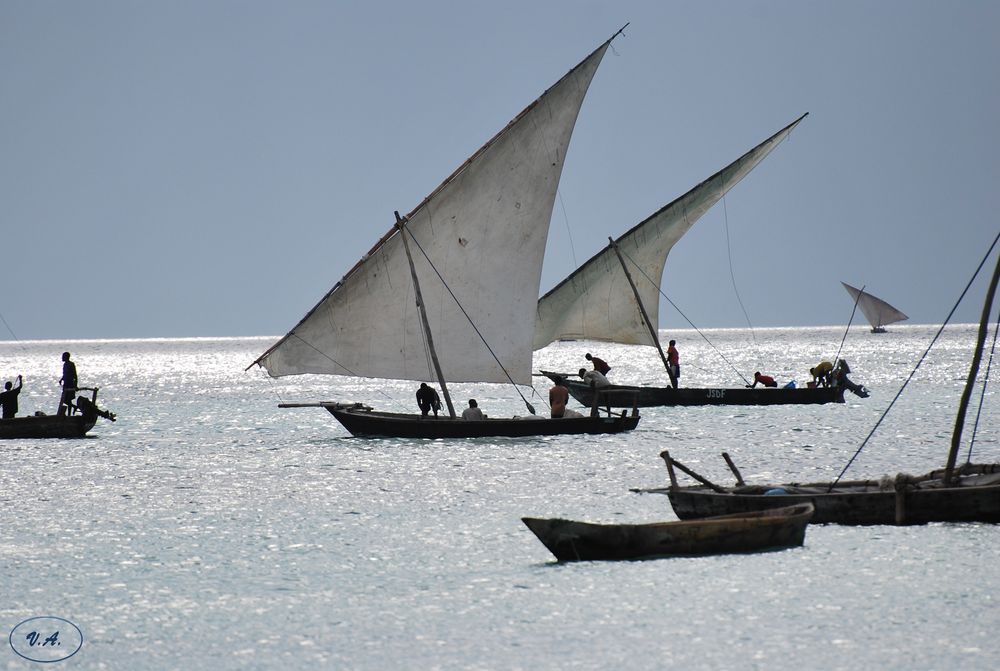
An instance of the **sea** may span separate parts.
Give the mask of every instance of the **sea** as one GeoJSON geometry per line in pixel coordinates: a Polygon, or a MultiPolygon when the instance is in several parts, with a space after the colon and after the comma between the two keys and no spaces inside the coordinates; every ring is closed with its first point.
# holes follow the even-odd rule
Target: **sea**
{"type": "MultiPolygon", "coordinates": [[[[117,421],[100,420],[87,439],[0,441],[0,669],[213,670],[274,669],[763,669],[948,669],[996,669],[1000,608],[1000,526],[984,524],[934,524],[913,527],[809,525],[803,547],[763,553],[623,562],[557,562],[520,521],[525,516],[633,523],[676,520],[666,495],[637,492],[667,485],[662,450],[721,485],[734,482],[721,454],[726,451],[749,483],[830,480],[844,471],[849,479],[924,472],[945,464],[975,339],[976,325],[951,325],[928,353],[937,325],[894,325],[878,336],[861,327],[670,330],[660,334],[679,343],[682,386],[742,386],[757,370],[803,386],[817,362],[842,357],[871,397],[818,406],[647,408],[636,431],[619,435],[437,441],[353,438],[322,408],[279,409],[279,402],[358,401],[384,410],[415,411],[415,382],[312,376],[272,379],[252,363],[275,337],[0,342],[0,381],[24,375],[20,414],[56,411],[62,351],[71,351],[83,386],[99,386],[98,405],[117,414],[117,421]]],[[[535,354],[534,370],[577,371],[590,351],[611,363],[611,381],[664,385],[667,377],[654,349],[582,341],[555,343],[535,354]]],[[[960,457],[965,460],[976,418],[975,462],[1000,461],[1000,409],[992,385],[973,394],[960,457]]],[[[490,417],[524,415],[527,406],[512,386],[456,384],[449,386],[459,410],[473,397],[490,417]]],[[[548,380],[536,376],[534,386],[519,389],[540,414],[546,411],[548,380]]],[[[979,378],[985,378],[992,332],[979,378]]]]}

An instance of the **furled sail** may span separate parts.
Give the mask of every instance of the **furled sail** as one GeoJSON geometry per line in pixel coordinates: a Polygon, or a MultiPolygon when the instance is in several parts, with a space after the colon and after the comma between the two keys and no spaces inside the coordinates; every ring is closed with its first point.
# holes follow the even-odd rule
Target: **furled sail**
{"type": "Polygon", "coordinates": [[[873,329],[879,329],[884,326],[908,319],[908,316],[881,299],[854,287],[844,282],[841,282],[845,289],[856,303],[871,325],[873,329]]]}
{"type": "MultiPolygon", "coordinates": [[[[589,339],[628,344],[653,345],[651,334],[644,324],[620,262],[611,248],[607,247],[595,255],[538,301],[538,313],[533,347],[539,349],[560,338],[589,339]]],[[[692,225],[760,162],[805,118],[805,114],[733,162],[616,239],[620,250],[651,282],[636,277],[637,290],[653,325],[658,323],[659,288],[666,259],[674,244],[690,229],[692,225]]]]}
{"type": "MultiPolygon", "coordinates": [[[[500,362],[516,383],[530,384],[534,323],[544,250],[558,183],[575,122],[590,83],[610,43],[610,38],[538,98],[465,162],[404,219],[429,324],[445,379],[454,382],[508,382],[500,362]]],[[[370,250],[287,335],[256,360],[272,376],[312,373],[415,380],[434,378],[415,301],[410,269],[398,228],[392,229],[370,250]]]]}

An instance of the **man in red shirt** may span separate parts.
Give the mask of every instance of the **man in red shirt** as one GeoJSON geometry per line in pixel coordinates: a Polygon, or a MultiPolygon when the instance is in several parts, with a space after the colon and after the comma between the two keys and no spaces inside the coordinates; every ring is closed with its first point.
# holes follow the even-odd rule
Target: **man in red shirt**
{"type": "Polygon", "coordinates": [[[772,376],[762,375],[759,371],[754,373],[754,381],[752,385],[746,385],[750,388],[757,387],[755,386],[759,383],[766,387],[777,387],[777,383],[772,376]]]}
{"type": "Polygon", "coordinates": [[[680,377],[679,358],[679,353],[675,346],[676,342],[675,340],[670,340],[667,352],[667,358],[668,366],[667,370],[671,385],[674,389],[678,388],[678,378],[680,377]]]}

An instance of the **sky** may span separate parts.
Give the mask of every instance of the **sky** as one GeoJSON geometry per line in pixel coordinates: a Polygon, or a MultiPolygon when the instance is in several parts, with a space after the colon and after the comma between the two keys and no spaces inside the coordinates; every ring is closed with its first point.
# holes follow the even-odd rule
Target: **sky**
{"type": "MultiPolygon", "coordinates": [[[[847,325],[854,304],[839,282],[865,287],[923,324],[941,324],[1000,228],[1000,132],[1000,3],[992,1],[634,1],[540,0],[386,2],[213,0],[64,2],[0,0],[0,246],[4,289],[0,294],[0,340],[282,335],[393,226],[393,211],[408,212],[518,112],[627,22],[595,76],[574,131],[550,228],[539,295],[616,237],[805,112],[810,114],[792,135],[683,237],[668,257],[662,290],[691,321],[663,303],[660,328],[847,325]]],[[[952,321],[977,322],[986,281],[980,278],[952,321]]]]}

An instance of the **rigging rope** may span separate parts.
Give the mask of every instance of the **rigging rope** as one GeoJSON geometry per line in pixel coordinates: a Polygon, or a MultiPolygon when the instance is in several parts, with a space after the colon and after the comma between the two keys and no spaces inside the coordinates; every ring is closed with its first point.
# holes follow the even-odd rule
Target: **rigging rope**
{"type": "MultiPolygon", "coordinates": [[[[410,238],[420,251],[454,301],[498,365],[524,402],[530,414],[535,415],[536,412],[534,408],[527,400],[497,356],[490,345],[486,340],[463,306],[459,301],[450,287],[415,237],[410,232],[410,238]]],[[[409,229],[404,228],[400,229],[409,233],[409,229]]]]}
{"type": "MultiPolygon", "coordinates": [[[[834,359],[834,367],[836,367],[840,359],[840,355],[851,325],[853,321],[861,295],[861,293],[859,293],[856,299],[843,337],[840,346],[834,359]]],[[[864,286],[863,284],[861,291],[864,291],[864,286]]]]}
{"type": "Polygon", "coordinates": [[[890,411],[925,359],[927,355],[944,330],[976,278],[990,256],[1000,237],[1000,232],[993,242],[956,302],[928,346],[907,378],[878,420],[875,425],[863,441],[857,450],[834,481],[830,485],[827,491],[832,491],[862,451],[890,411]]]}
{"type": "Polygon", "coordinates": [[[643,277],[651,284],[657,288],[658,293],[666,299],[670,304],[685,320],[734,371],[746,384],[750,384],[749,380],[743,375],[707,337],[705,334],[700,331],[686,315],[662,290],[657,283],[653,281],[635,261],[623,249],[622,253],[636,268],[643,277]]]}
{"type": "Polygon", "coordinates": [[[573,267],[575,268],[579,266],[575,252],[575,247],[573,242],[571,228],[568,219],[566,208],[560,190],[557,190],[557,194],[559,198],[560,206],[563,213],[565,225],[566,225],[568,239],[571,250],[571,254],[573,261],[573,267]]]}
{"type": "Polygon", "coordinates": [[[3,323],[14,339],[14,340],[19,342],[19,338],[16,336],[4,317],[2,313],[0,313],[0,321],[3,321],[3,323]]]}
{"type": "MultiPolygon", "coordinates": [[[[298,340],[321,356],[344,370],[353,377],[362,377],[353,371],[337,361],[323,351],[316,347],[294,332],[290,332],[288,336],[293,336],[298,340]]],[[[395,403],[400,403],[399,400],[391,396],[383,389],[379,387],[376,391],[395,403]]],[[[280,394],[278,396],[279,402],[281,399],[280,394]]]]}
{"type": "Polygon", "coordinates": [[[973,424],[967,457],[967,463],[971,463],[972,453],[980,418],[988,384],[991,367],[997,342],[998,333],[1000,333],[1000,312],[998,312],[997,324],[995,328],[993,341],[991,347],[990,354],[984,376],[982,389],[975,420],[973,424]]]}
{"type": "Polygon", "coordinates": [[[724,224],[727,246],[727,252],[729,264],[729,269],[734,292],[751,332],[752,339],[756,348],[757,344],[754,328],[740,296],[736,283],[733,268],[730,239],[728,217],[728,211],[725,194],[722,199],[724,216],[724,224]]]}

